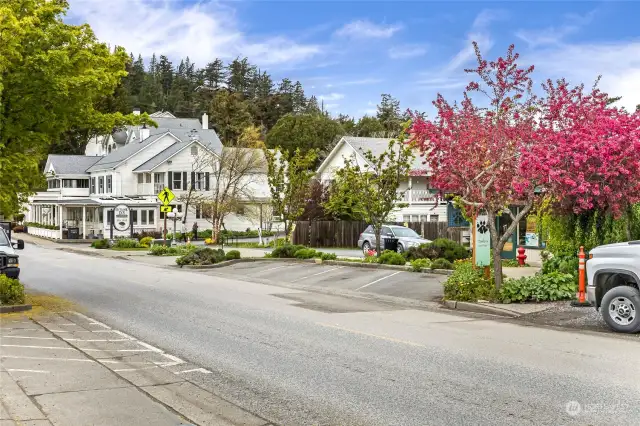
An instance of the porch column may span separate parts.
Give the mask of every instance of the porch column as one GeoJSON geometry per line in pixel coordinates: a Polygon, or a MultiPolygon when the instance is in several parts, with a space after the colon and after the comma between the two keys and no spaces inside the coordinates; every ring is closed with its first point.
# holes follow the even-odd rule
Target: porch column
{"type": "Polygon", "coordinates": [[[82,231],[83,239],[86,239],[86,207],[84,204],[82,207],[82,231]]]}
{"type": "Polygon", "coordinates": [[[408,201],[410,205],[412,202],[412,178],[413,177],[409,176],[408,188],[408,201]]]}
{"type": "Polygon", "coordinates": [[[56,206],[58,214],[58,218],[59,232],[59,237],[61,240],[63,235],[62,230],[63,225],[62,214],[62,206],[58,205],[59,206],[56,206]]]}

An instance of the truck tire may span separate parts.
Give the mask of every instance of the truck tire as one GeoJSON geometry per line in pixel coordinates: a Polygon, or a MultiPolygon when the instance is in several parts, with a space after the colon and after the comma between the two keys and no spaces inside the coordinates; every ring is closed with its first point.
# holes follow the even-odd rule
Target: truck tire
{"type": "Polygon", "coordinates": [[[603,318],[609,327],[617,332],[628,333],[640,332],[640,292],[637,288],[626,285],[621,285],[611,289],[602,297],[601,308],[603,318]]]}

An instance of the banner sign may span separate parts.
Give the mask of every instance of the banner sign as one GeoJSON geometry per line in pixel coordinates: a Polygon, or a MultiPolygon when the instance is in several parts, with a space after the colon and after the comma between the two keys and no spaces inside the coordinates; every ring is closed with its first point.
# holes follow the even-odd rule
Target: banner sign
{"type": "Polygon", "coordinates": [[[475,222],[474,239],[474,250],[476,266],[488,266],[491,264],[490,253],[491,246],[490,235],[488,220],[488,215],[478,215],[475,222]]]}

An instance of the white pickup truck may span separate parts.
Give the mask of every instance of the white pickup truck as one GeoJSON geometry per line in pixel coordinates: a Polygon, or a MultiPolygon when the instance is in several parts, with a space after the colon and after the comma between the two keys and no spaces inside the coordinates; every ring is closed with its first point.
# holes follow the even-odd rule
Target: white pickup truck
{"type": "Polygon", "coordinates": [[[628,333],[640,332],[640,241],[630,241],[632,242],[619,243],[600,246],[591,250],[586,264],[587,282],[587,299],[596,309],[600,309],[604,320],[614,331],[628,333]]]}
{"type": "Polygon", "coordinates": [[[18,278],[20,273],[19,258],[14,249],[20,250],[24,248],[24,244],[23,240],[18,240],[15,242],[11,241],[9,236],[0,225],[0,274],[3,274],[11,278],[18,278]]]}

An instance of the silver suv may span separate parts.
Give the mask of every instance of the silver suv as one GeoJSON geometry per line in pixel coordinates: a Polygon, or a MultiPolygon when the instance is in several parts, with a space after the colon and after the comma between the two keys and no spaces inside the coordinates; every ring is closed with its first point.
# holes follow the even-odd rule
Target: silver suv
{"type": "MultiPolygon", "coordinates": [[[[383,225],[381,232],[381,249],[384,249],[384,240],[387,238],[398,238],[398,245],[397,250],[400,254],[409,248],[432,242],[431,241],[423,238],[413,230],[404,226],[392,225],[383,225]]],[[[365,252],[371,249],[375,249],[376,239],[373,226],[370,224],[360,236],[358,242],[358,247],[362,249],[365,252]]]]}
{"type": "Polygon", "coordinates": [[[587,300],[597,309],[602,308],[601,313],[606,323],[615,331],[629,333],[640,332],[640,240],[631,242],[619,243],[600,246],[591,250],[586,265],[587,285],[587,300]]]}

